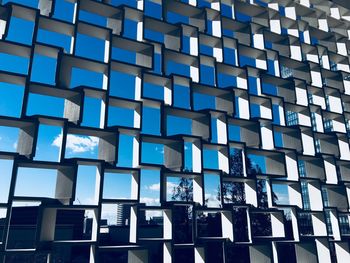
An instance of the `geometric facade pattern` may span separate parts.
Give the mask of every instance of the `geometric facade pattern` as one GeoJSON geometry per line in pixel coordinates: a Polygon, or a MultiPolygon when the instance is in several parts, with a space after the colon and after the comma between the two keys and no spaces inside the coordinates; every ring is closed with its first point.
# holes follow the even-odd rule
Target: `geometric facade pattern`
{"type": "Polygon", "coordinates": [[[312,0],[37,0],[16,1],[3,0],[0,6],[0,262],[7,262],[325,262],[350,262],[350,144],[350,8],[338,1],[312,0]]]}

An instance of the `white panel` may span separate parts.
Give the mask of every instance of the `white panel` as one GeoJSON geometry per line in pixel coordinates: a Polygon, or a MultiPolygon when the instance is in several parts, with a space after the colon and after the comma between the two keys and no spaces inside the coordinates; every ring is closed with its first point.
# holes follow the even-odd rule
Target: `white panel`
{"type": "MultiPolygon", "coordinates": [[[[326,109],[326,107],[325,98],[322,96],[317,96],[313,95],[312,98],[313,104],[321,106],[322,109],[326,109]]],[[[318,113],[317,115],[319,115],[318,113]]]]}
{"type": "Polygon", "coordinates": [[[220,151],[218,151],[218,161],[219,169],[227,173],[229,172],[229,165],[227,156],[220,151]]]}
{"type": "Polygon", "coordinates": [[[102,87],[103,90],[107,90],[108,84],[108,76],[105,74],[103,74],[102,87]]]}
{"type": "Polygon", "coordinates": [[[197,0],[189,0],[188,3],[193,6],[196,6],[197,4],[197,0]]]}
{"type": "Polygon", "coordinates": [[[331,16],[337,19],[340,19],[340,15],[339,10],[337,7],[332,7],[330,8],[331,16]]]}
{"type": "Polygon", "coordinates": [[[332,111],[338,113],[342,113],[342,104],[341,99],[337,97],[329,96],[328,99],[329,103],[329,107],[330,111],[332,111]]]}
{"type": "Polygon", "coordinates": [[[311,127],[311,120],[309,116],[299,113],[298,112],[298,116],[299,124],[302,125],[311,127]]]}
{"type": "Polygon", "coordinates": [[[262,105],[260,105],[260,113],[262,118],[271,119],[272,119],[272,114],[271,109],[262,105]]]}
{"type": "Polygon", "coordinates": [[[215,2],[211,3],[211,8],[215,10],[220,11],[220,2],[218,1],[219,2],[215,2]]]}
{"type": "Polygon", "coordinates": [[[263,34],[259,34],[255,33],[257,34],[253,34],[254,47],[260,49],[264,49],[264,41],[263,34]]]}
{"type": "Polygon", "coordinates": [[[172,254],[171,256],[172,248],[171,243],[168,242],[163,244],[163,262],[172,262],[172,254]]]}
{"type": "Polygon", "coordinates": [[[190,67],[190,74],[193,82],[199,82],[199,69],[197,67],[191,66],[190,67]]]}
{"type": "Polygon", "coordinates": [[[233,242],[234,240],[233,228],[232,221],[232,213],[230,212],[221,212],[222,230],[222,236],[223,238],[227,238],[231,241],[233,242]]]}
{"type": "Polygon", "coordinates": [[[246,203],[249,204],[254,205],[252,206],[257,207],[257,196],[255,188],[255,182],[253,181],[248,181],[250,182],[245,182],[245,187],[246,199],[246,203]]]}
{"type": "Polygon", "coordinates": [[[290,35],[297,37],[299,37],[299,31],[296,29],[287,29],[287,33],[290,35]]]}
{"type": "Polygon", "coordinates": [[[344,123],[334,120],[331,122],[333,123],[333,127],[334,131],[344,133],[346,133],[346,128],[344,123]]]}
{"type": "Polygon", "coordinates": [[[325,239],[320,239],[322,240],[316,239],[316,245],[318,257],[318,262],[321,263],[327,263],[331,262],[331,259],[328,246],[328,241],[325,239]]]}
{"type": "Polygon", "coordinates": [[[341,43],[337,42],[336,45],[337,43],[337,49],[338,53],[344,56],[347,56],[348,55],[347,52],[346,44],[345,43],[341,43]]]}
{"type": "Polygon", "coordinates": [[[278,259],[277,246],[276,242],[272,241],[272,250],[273,258],[273,262],[278,262],[278,259]]]}
{"type": "Polygon", "coordinates": [[[273,10],[279,11],[279,7],[278,3],[268,3],[268,8],[275,9],[273,10]]]}
{"type": "Polygon", "coordinates": [[[348,64],[337,64],[337,70],[342,71],[349,72],[350,71],[349,66],[348,64]]]}
{"type": "Polygon", "coordinates": [[[285,7],[285,16],[291,18],[291,19],[296,20],[296,18],[295,7],[285,7]]]}
{"type": "Polygon", "coordinates": [[[314,235],[319,236],[325,236],[327,235],[327,231],[325,222],[323,220],[323,216],[320,215],[322,214],[312,214],[312,222],[314,233],[314,235]]]}
{"type": "Polygon", "coordinates": [[[272,235],[274,237],[283,237],[285,236],[284,227],[284,222],[282,214],[276,214],[272,213],[271,216],[272,235]]]}
{"type": "Polygon", "coordinates": [[[141,100],[141,89],[142,81],[140,77],[138,76],[136,76],[135,79],[135,100],[141,100]]]}
{"type": "MultiPolygon", "coordinates": [[[[280,20],[271,19],[270,22],[270,26],[271,32],[278,33],[276,34],[281,34],[281,25],[280,20]]],[[[276,4],[277,6],[279,5],[277,4],[276,4]]]]}
{"type": "Polygon", "coordinates": [[[309,0],[300,0],[300,4],[306,6],[306,7],[310,7],[310,3],[309,0]]]}
{"type": "Polygon", "coordinates": [[[138,191],[139,193],[138,188],[139,183],[138,180],[138,174],[134,173],[133,175],[132,173],[131,182],[131,198],[133,199],[137,199],[138,197],[138,191]]]}
{"type": "Polygon", "coordinates": [[[273,207],[272,196],[272,191],[270,183],[267,179],[266,182],[266,189],[268,201],[268,207],[273,207]]]}
{"type": "Polygon", "coordinates": [[[288,186],[288,195],[290,203],[290,205],[295,205],[299,207],[300,208],[302,208],[302,198],[300,192],[292,186],[288,186]]]}
{"type": "Polygon", "coordinates": [[[141,122],[141,116],[139,111],[137,110],[135,110],[134,113],[134,127],[136,128],[140,128],[141,122]]]}
{"type": "Polygon", "coordinates": [[[141,21],[137,23],[137,39],[138,41],[142,41],[143,39],[143,22],[141,21]]]}
{"type": "Polygon", "coordinates": [[[130,227],[129,242],[132,243],[136,243],[136,239],[137,235],[136,236],[137,230],[137,218],[136,213],[137,215],[137,211],[136,207],[131,207],[130,212],[130,227]]]}
{"type": "Polygon", "coordinates": [[[249,104],[248,100],[242,98],[238,98],[239,108],[239,114],[240,116],[238,117],[245,119],[249,119],[250,117],[249,108],[249,104]]]}
{"type": "Polygon", "coordinates": [[[219,20],[217,21],[212,21],[212,28],[213,36],[220,37],[221,37],[221,21],[219,20]]]}
{"type": "Polygon", "coordinates": [[[297,104],[306,106],[308,105],[307,92],[305,89],[303,89],[296,87],[295,89],[297,101],[297,104]]]}
{"type": "Polygon", "coordinates": [[[323,134],[324,130],[324,129],[322,117],[320,114],[315,114],[316,127],[318,132],[322,132],[323,134]]]}
{"type": "Polygon", "coordinates": [[[328,69],[330,69],[330,65],[328,56],[327,55],[323,55],[321,58],[322,60],[322,64],[323,68],[328,69]]]}
{"type": "Polygon", "coordinates": [[[297,161],[287,155],[285,155],[286,167],[287,171],[288,179],[289,180],[297,181],[299,177],[298,176],[298,168],[297,161]]]}
{"type": "Polygon", "coordinates": [[[323,204],[322,199],[321,192],[319,188],[314,186],[312,183],[308,183],[308,189],[310,202],[310,206],[311,210],[316,211],[321,211],[323,208],[323,204]]]}
{"type": "Polygon", "coordinates": [[[335,164],[332,163],[326,160],[324,160],[324,166],[327,180],[327,184],[337,184],[338,180],[337,179],[337,173],[335,164]]]}
{"type": "Polygon", "coordinates": [[[293,236],[295,241],[299,241],[299,233],[298,222],[295,209],[291,209],[291,218],[293,230],[293,236]]]}
{"type": "Polygon", "coordinates": [[[300,46],[296,46],[292,45],[290,47],[291,54],[291,58],[296,60],[301,61],[302,59],[301,49],[300,46]]]}
{"type": "Polygon", "coordinates": [[[327,32],[329,31],[327,20],[328,19],[319,19],[318,21],[319,25],[319,29],[320,29],[327,32]]]}
{"type": "Polygon", "coordinates": [[[96,170],[95,181],[95,189],[94,200],[94,204],[98,204],[100,191],[101,174],[101,168],[99,167],[98,166],[96,170]]]}
{"type": "Polygon", "coordinates": [[[304,38],[304,42],[308,44],[311,44],[309,30],[305,30],[303,33],[304,38]]]}
{"type": "Polygon", "coordinates": [[[312,84],[313,86],[322,87],[322,80],[321,73],[319,72],[313,71],[309,72],[311,73],[312,84]]]}
{"type": "Polygon", "coordinates": [[[302,125],[311,127],[311,120],[309,116],[299,113],[298,114],[298,121],[299,125],[302,125]]]}
{"type": "Polygon", "coordinates": [[[349,145],[348,143],[343,141],[344,140],[338,140],[338,142],[340,153],[340,158],[344,160],[350,160],[350,154],[349,145]]]}
{"type": "Polygon", "coordinates": [[[350,256],[348,244],[349,243],[343,242],[339,243],[335,243],[335,248],[337,260],[338,263],[346,263],[350,262],[350,256]]]}
{"type": "Polygon", "coordinates": [[[265,60],[257,59],[256,58],[255,63],[257,68],[263,69],[267,70],[267,64],[265,60]]]}
{"type": "Polygon", "coordinates": [[[217,62],[222,62],[223,60],[223,53],[221,48],[218,48],[214,47],[213,50],[213,55],[216,59],[217,62]]]}
{"type": "Polygon", "coordinates": [[[104,62],[107,63],[109,62],[109,56],[110,46],[110,42],[109,40],[105,40],[104,56],[104,62]]]}
{"type": "Polygon", "coordinates": [[[73,19],[72,23],[75,24],[76,23],[77,15],[77,2],[74,3],[73,19]]]}
{"type": "Polygon", "coordinates": [[[308,60],[314,62],[318,64],[319,62],[319,60],[318,55],[314,54],[306,54],[307,61],[308,60]]]}
{"type": "Polygon", "coordinates": [[[104,128],[105,120],[105,115],[106,109],[105,105],[106,107],[104,100],[101,101],[100,112],[100,128],[102,129],[104,128]]]}
{"type": "Polygon", "coordinates": [[[163,238],[166,239],[172,239],[172,211],[170,210],[165,210],[163,213],[164,226],[162,227],[164,228],[163,233],[163,238]]]}
{"type": "Polygon", "coordinates": [[[193,143],[192,146],[192,160],[193,172],[201,172],[201,165],[202,167],[201,160],[201,151],[199,146],[195,145],[195,143],[193,143]]]}
{"type": "Polygon", "coordinates": [[[225,144],[227,143],[227,130],[226,123],[218,118],[216,121],[217,125],[217,133],[218,143],[225,144]]]}
{"type": "Polygon", "coordinates": [[[190,37],[190,54],[196,56],[198,56],[198,38],[196,37],[190,37]]]}
{"type": "Polygon", "coordinates": [[[0,38],[1,40],[5,32],[6,25],[6,21],[4,20],[0,20],[0,38]]]}
{"type": "Polygon", "coordinates": [[[167,105],[172,105],[172,91],[170,85],[168,86],[164,86],[164,103],[167,105]]]}
{"type": "Polygon", "coordinates": [[[278,60],[275,60],[274,62],[274,66],[275,76],[280,77],[280,73],[279,64],[278,60]]]}
{"type": "Polygon", "coordinates": [[[247,80],[245,78],[237,77],[237,86],[238,88],[247,89],[247,80]]]}
{"type": "Polygon", "coordinates": [[[273,134],[272,130],[267,127],[263,127],[262,125],[261,129],[262,147],[264,149],[274,149],[273,138],[273,134]]]}
{"type": "Polygon", "coordinates": [[[138,167],[139,165],[139,139],[135,137],[133,139],[133,155],[132,159],[133,157],[132,163],[133,167],[138,167]]]}
{"type": "Polygon", "coordinates": [[[286,124],[285,125],[285,120],[284,109],[282,105],[279,105],[278,107],[279,113],[280,125],[285,126],[286,124]]]}
{"type": "Polygon", "coordinates": [[[332,229],[333,234],[333,238],[336,240],[341,240],[340,230],[339,226],[339,222],[337,217],[335,213],[336,212],[331,211],[330,214],[330,218],[332,229]]]}
{"type": "Polygon", "coordinates": [[[343,80],[344,89],[344,93],[348,95],[350,95],[350,81],[346,80],[343,80]]]}
{"type": "Polygon", "coordinates": [[[202,205],[203,205],[203,186],[202,179],[201,177],[197,177],[193,179],[193,201],[198,203],[202,205]]]}
{"type": "Polygon", "coordinates": [[[205,263],[205,253],[204,248],[195,248],[195,263],[205,263]]]}

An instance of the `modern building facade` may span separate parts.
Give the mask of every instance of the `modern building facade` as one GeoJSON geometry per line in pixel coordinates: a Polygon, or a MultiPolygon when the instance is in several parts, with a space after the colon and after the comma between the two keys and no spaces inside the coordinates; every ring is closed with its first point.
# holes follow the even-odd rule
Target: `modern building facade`
{"type": "Polygon", "coordinates": [[[350,146],[350,7],[348,1],[306,0],[2,0],[0,7],[0,262],[182,262],[275,262],[331,262],[350,263],[350,146]]]}

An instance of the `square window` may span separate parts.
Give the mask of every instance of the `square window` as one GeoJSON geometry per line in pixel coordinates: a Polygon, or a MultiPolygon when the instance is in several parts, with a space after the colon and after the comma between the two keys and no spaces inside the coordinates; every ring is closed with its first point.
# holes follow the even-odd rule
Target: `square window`
{"type": "Polygon", "coordinates": [[[61,148],[62,128],[58,126],[53,126],[44,124],[40,124],[38,134],[36,147],[35,156],[34,160],[49,161],[57,162],[60,161],[60,156],[61,148]]]}
{"type": "Polygon", "coordinates": [[[134,141],[135,137],[130,135],[124,134],[120,134],[119,137],[118,157],[118,161],[117,165],[121,167],[133,167],[134,162],[134,158],[138,158],[138,156],[134,156],[133,146],[135,142],[134,141]]]}
{"type": "Polygon", "coordinates": [[[31,81],[35,82],[39,82],[52,85],[55,85],[57,59],[37,54],[35,54],[33,58],[31,76],[31,81]]]}
{"type": "Polygon", "coordinates": [[[87,58],[104,62],[105,50],[105,40],[79,33],[78,32],[76,40],[75,53],[78,56],[86,57],[87,58]]]}
{"type": "Polygon", "coordinates": [[[138,185],[133,183],[135,179],[134,175],[132,173],[124,172],[115,172],[111,171],[111,172],[104,172],[103,193],[103,199],[118,199],[133,200],[137,199],[138,185]]]}
{"type": "Polygon", "coordinates": [[[28,75],[29,62],[29,58],[19,56],[11,54],[4,53],[0,53],[0,70],[7,71],[13,73],[17,73],[26,75],[27,73],[28,75]]]}
{"type": "Polygon", "coordinates": [[[158,170],[144,169],[141,170],[140,187],[140,203],[142,203],[148,206],[159,206],[160,204],[160,171],[158,170]]]}
{"type": "Polygon", "coordinates": [[[17,152],[17,148],[18,138],[20,131],[20,129],[16,127],[14,127],[0,126],[0,136],[1,140],[0,147],[0,151],[11,152],[17,152]]]}
{"type": "Polygon", "coordinates": [[[32,43],[34,28],[34,22],[13,16],[12,16],[10,20],[10,24],[9,29],[7,36],[7,40],[24,44],[31,45],[32,43]]]}
{"type": "Polygon", "coordinates": [[[74,204],[79,205],[97,205],[99,189],[95,189],[99,186],[98,182],[100,181],[99,167],[92,165],[79,165],[77,173],[77,180],[75,188],[75,199],[74,204]]]}
{"type": "Polygon", "coordinates": [[[109,93],[112,97],[113,96],[129,99],[134,99],[135,97],[135,92],[136,76],[126,73],[118,71],[112,71],[110,75],[109,93]]]}
{"type": "Polygon", "coordinates": [[[83,119],[81,124],[82,126],[86,126],[98,128],[100,127],[101,117],[101,108],[103,101],[100,99],[92,97],[85,96],[84,99],[83,115],[83,119]]]}
{"type": "Polygon", "coordinates": [[[80,86],[84,86],[96,88],[101,89],[103,85],[103,74],[98,72],[88,70],[80,68],[73,67],[71,75],[72,73],[71,79],[70,88],[74,88],[80,86]]]}
{"type": "Polygon", "coordinates": [[[158,108],[154,108],[145,106],[143,106],[142,117],[142,133],[146,134],[159,135],[160,135],[160,111],[158,108]]]}
{"type": "Polygon", "coordinates": [[[134,128],[134,116],[135,112],[133,109],[123,108],[124,107],[109,106],[108,109],[108,126],[118,126],[134,128]]]}
{"type": "Polygon", "coordinates": [[[74,2],[70,2],[70,0],[55,0],[54,4],[55,3],[53,15],[54,18],[69,22],[73,22],[74,17],[74,9],[76,4],[74,2]]]}
{"type": "Polygon", "coordinates": [[[173,89],[174,103],[174,107],[184,108],[186,109],[190,109],[190,88],[185,86],[179,85],[174,84],[173,89]]]}
{"type": "Polygon", "coordinates": [[[24,86],[8,83],[4,82],[0,82],[0,115],[2,115],[12,117],[20,117],[21,115],[23,102],[24,92],[24,86]]]}
{"type": "Polygon", "coordinates": [[[59,117],[59,118],[63,117],[64,108],[65,100],[62,98],[33,93],[29,93],[28,100],[26,115],[28,116],[37,115],[42,115],[55,117],[59,117]],[[42,105],[46,105],[43,108],[42,105]]]}
{"type": "Polygon", "coordinates": [[[56,32],[51,31],[44,29],[39,28],[38,30],[37,37],[37,41],[43,43],[63,48],[65,53],[70,53],[72,37],[71,36],[56,32]]]}

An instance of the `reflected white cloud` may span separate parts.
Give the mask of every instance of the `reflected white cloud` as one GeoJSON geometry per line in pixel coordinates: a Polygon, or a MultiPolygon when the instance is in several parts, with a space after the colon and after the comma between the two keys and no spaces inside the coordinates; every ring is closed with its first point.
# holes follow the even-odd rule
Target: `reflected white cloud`
{"type": "MultiPolygon", "coordinates": [[[[74,153],[82,153],[92,151],[98,146],[99,138],[91,136],[81,136],[69,134],[67,134],[66,148],[74,153]]],[[[61,147],[62,143],[62,134],[61,134],[56,137],[52,143],[52,146],[61,147]]]]}

